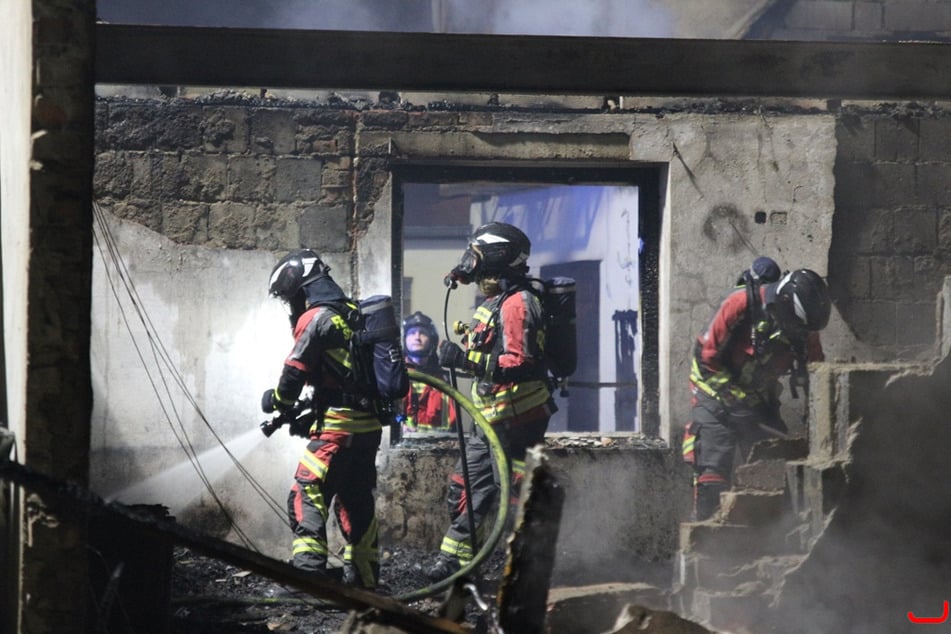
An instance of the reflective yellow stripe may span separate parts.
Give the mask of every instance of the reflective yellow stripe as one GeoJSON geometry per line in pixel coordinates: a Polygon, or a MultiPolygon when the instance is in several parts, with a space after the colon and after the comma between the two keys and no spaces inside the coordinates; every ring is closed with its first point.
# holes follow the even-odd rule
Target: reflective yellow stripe
{"type": "Polygon", "coordinates": [[[382,426],[379,419],[373,414],[347,408],[337,408],[331,407],[325,412],[323,429],[327,431],[336,431],[352,433],[365,433],[381,430],[382,426]]]}
{"type": "Polygon", "coordinates": [[[308,450],[306,450],[300,459],[300,463],[313,473],[320,479],[323,479],[326,475],[327,469],[327,465],[320,461],[317,456],[308,450]]]}
{"type": "Polygon", "coordinates": [[[716,373],[705,379],[702,374],[697,360],[693,358],[690,377],[692,383],[705,393],[714,398],[718,398],[719,391],[729,382],[730,378],[726,372],[722,371],[716,373]]]}
{"type": "Polygon", "coordinates": [[[695,447],[695,436],[691,434],[685,438],[682,447],[682,452],[685,456],[693,452],[695,447]]]}
{"type": "Polygon", "coordinates": [[[312,537],[296,537],[293,541],[293,555],[311,553],[321,555],[328,555],[328,550],[327,545],[312,537]]]}
{"type": "Polygon", "coordinates": [[[347,350],[340,348],[328,350],[325,352],[331,360],[337,364],[349,370],[352,366],[349,353],[347,350]]]}
{"type": "Polygon", "coordinates": [[[484,324],[488,324],[495,310],[491,310],[484,305],[480,305],[477,309],[474,315],[474,320],[484,324]]]}
{"type": "Polygon", "coordinates": [[[526,381],[528,382],[514,384],[496,393],[483,397],[478,394],[478,385],[474,384],[472,388],[472,400],[489,423],[494,423],[507,418],[513,418],[519,414],[543,406],[549,401],[550,393],[546,384],[541,381],[526,381]]]}
{"type": "Polygon", "coordinates": [[[470,544],[468,540],[464,541],[457,541],[445,535],[440,547],[440,551],[448,556],[457,558],[462,564],[472,560],[474,555],[470,544]]]}
{"type": "MultiPolygon", "coordinates": [[[[511,469],[514,476],[519,477],[524,476],[526,469],[526,464],[524,460],[511,459],[511,469]]],[[[517,491],[513,493],[517,495],[517,491]]]]}
{"type": "Polygon", "coordinates": [[[274,396],[276,401],[283,404],[288,405],[294,405],[295,400],[287,399],[282,398],[276,387],[273,391],[274,396]]]}
{"type": "Polygon", "coordinates": [[[302,492],[310,501],[320,514],[325,522],[326,522],[329,512],[322,493],[318,484],[309,484],[302,487],[302,492]]]}

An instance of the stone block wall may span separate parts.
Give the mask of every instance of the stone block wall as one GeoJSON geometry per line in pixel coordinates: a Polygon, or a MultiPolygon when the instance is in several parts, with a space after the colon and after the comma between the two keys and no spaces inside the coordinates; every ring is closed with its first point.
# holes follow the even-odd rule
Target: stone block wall
{"type": "Polygon", "coordinates": [[[353,112],[298,107],[268,108],[235,97],[214,103],[180,100],[157,110],[155,102],[99,102],[97,109],[97,152],[96,189],[99,202],[118,217],[133,220],[181,244],[237,249],[287,250],[306,245],[323,252],[340,253],[350,250],[350,222],[354,206],[352,158],[355,117],[353,112]]]}
{"type": "MultiPolygon", "coordinates": [[[[136,101],[116,97],[98,101],[97,190],[100,204],[118,217],[142,224],[179,244],[214,248],[281,251],[311,245],[335,261],[348,261],[350,280],[337,278],[351,292],[392,288],[390,264],[393,166],[398,162],[472,161],[480,164],[533,165],[555,161],[572,166],[603,163],[654,170],[661,164],[662,214],[659,310],[666,312],[659,329],[659,414],[651,411],[649,425],[671,439],[687,415],[687,399],[667,386],[683,386],[691,343],[738,272],[756,255],[768,252],[788,266],[809,266],[825,274],[832,213],[834,129],[830,113],[783,103],[753,114],[740,102],[679,103],[611,111],[560,109],[557,104],[532,109],[503,106],[418,107],[394,101],[357,105],[337,102],[294,102],[217,92],[201,98],[136,101]],[[174,134],[183,147],[173,150],[170,127],[192,127],[174,134]]],[[[851,348],[848,334],[831,337],[829,351],[851,348]]]]}
{"type": "Polygon", "coordinates": [[[885,359],[928,359],[934,354],[936,299],[945,275],[951,272],[951,252],[947,246],[951,240],[951,154],[947,149],[951,134],[951,119],[946,112],[895,107],[871,111],[847,107],[837,120],[836,133],[838,144],[835,168],[835,213],[830,261],[830,282],[837,307],[859,340],[878,349],[885,359]]]}
{"type": "Polygon", "coordinates": [[[767,13],[757,26],[769,33],[770,39],[787,40],[848,40],[923,39],[945,41],[951,36],[951,3],[947,0],[795,0],[794,2],[778,3],[772,11],[767,13]]]}

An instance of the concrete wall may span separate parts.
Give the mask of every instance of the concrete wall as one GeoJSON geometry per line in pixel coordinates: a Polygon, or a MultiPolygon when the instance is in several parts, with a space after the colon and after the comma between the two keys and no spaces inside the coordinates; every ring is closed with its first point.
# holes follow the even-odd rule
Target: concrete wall
{"type": "MultiPolygon", "coordinates": [[[[269,270],[269,252],[311,245],[328,256],[338,279],[352,292],[390,292],[390,161],[449,158],[482,161],[559,160],[580,165],[593,160],[638,165],[666,165],[661,258],[660,402],[662,435],[674,438],[687,415],[685,380],[691,343],[741,269],[759,253],[773,254],[785,267],[809,266],[825,274],[832,222],[835,121],[832,115],[790,112],[644,113],[449,111],[382,109],[358,110],[321,104],[284,104],[227,94],[197,100],[146,101],[100,100],[96,186],[102,209],[145,228],[120,250],[149,294],[143,303],[205,412],[228,440],[257,422],[256,395],[275,380],[253,356],[272,355],[269,372],[276,374],[284,351],[271,333],[283,334],[282,317],[264,318],[263,280],[269,270]],[[218,340],[232,343],[219,350],[218,340]]],[[[122,322],[111,313],[109,293],[100,285],[94,310],[97,387],[93,475],[100,491],[116,491],[183,460],[176,440],[156,408],[122,322]]],[[[198,439],[207,439],[204,423],[184,407],[182,427],[198,439]]],[[[849,349],[848,333],[829,342],[829,350],[849,349]]],[[[194,503],[175,513],[192,517],[194,503]]],[[[266,487],[280,497],[285,486],[266,487]]]]}
{"type": "MultiPolygon", "coordinates": [[[[688,512],[689,482],[678,453],[658,442],[632,436],[615,434],[588,442],[570,434],[552,434],[546,444],[546,457],[566,495],[556,549],[555,581],[559,584],[568,585],[608,579],[667,582],[671,569],[668,561],[677,546],[678,524],[688,512]]],[[[384,453],[380,461],[380,483],[378,499],[382,543],[387,547],[406,545],[437,551],[447,525],[448,511],[445,500],[447,477],[458,456],[453,443],[422,438],[413,440],[384,453]]]]}
{"type": "MultiPolygon", "coordinates": [[[[90,218],[93,168],[92,3],[41,0],[6,4],[0,35],[5,43],[0,57],[5,79],[0,90],[0,123],[4,126],[0,154],[0,184],[2,215],[3,324],[7,409],[0,416],[18,435],[17,459],[36,471],[82,484],[87,479],[89,416],[92,394],[88,370],[90,321],[91,247],[90,218]]],[[[20,492],[4,504],[4,515],[21,521],[12,525],[4,547],[2,626],[21,632],[69,630],[82,620],[89,596],[74,590],[89,586],[85,523],[64,523],[59,500],[20,492]]]]}
{"type": "Polygon", "coordinates": [[[838,150],[835,169],[836,184],[832,252],[830,262],[830,281],[836,304],[858,340],[878,352],[878,358],[906,360],[930,359],[935,345],[935,300],[944,278],[951,270],[948,247],[951,218],[948,209],[951,162],[947,141],[951,138],[951,121],[946,110],[916,111],[883,111],[855,106],[847,108],[836,124],[838,150]]]}
{"type": "Polygon", "coordinates": [[[921,40],[946,40],[951,34],[951,3],[947,0],[797,0],[793,2],[776,2],[772,11],[767,11],[753,27],[753,32],[759,37],[782,40],[863,40],[870,41],[888,39],[921,40]]]}

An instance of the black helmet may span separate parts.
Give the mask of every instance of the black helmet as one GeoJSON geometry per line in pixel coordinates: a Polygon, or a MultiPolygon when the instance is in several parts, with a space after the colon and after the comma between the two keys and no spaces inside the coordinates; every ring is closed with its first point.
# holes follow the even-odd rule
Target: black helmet
{"type": "Polygon", "coordinates": [[[798,269],[786,274],[777,284],[776,292],[777,300],[791,309],[803,329],[810,331],[819,331],[827,326],[831,311],[831,300],[828,288],[824,280],[814,271],[807,269],[798,269]]]}
{"type": "Polygon", "coordinates": [[[317,253],[309,249],[304,249],[292,252],[285,256],[276,264],[271,273],[269,281],[269,295],[290,303],[303,287],[320,277],[325,276],[331,269],[324,264],[317,253]]]}
{"type": "Polygon", "coordinates": [[[431,318],[418,310],[403,319],[402,324],[404,343],[405,348],[405,338],[411,329],[420,329],[424,331],[429,338],[429,345],[427,349],[424,353],[428,355],[437,347],[439,338],[437,330],[431,318]]]}
{"type": "Polygon", "coordinates": [[[477,274],[482,275],[498,275],[510,272],[518,274],[525,274],[528,268],[527,262],[531,249],[531,243],[527,236],[518,228],[509,224],[497,222],[490,222],[479,227],[474,233],[469,245],[480,254],[480,264],[477,274]]]}

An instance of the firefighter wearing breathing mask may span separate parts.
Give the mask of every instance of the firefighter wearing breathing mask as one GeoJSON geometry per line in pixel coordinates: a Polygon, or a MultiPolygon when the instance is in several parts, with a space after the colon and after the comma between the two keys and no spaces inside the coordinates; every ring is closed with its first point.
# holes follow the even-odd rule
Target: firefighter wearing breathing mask
{"type": "Polygon", "coordinates": [[[545,340],[544,318],[540,301],[529,289],[527,262],[532,244],[521,230],[509,223],[491,222],[476,229],[460,262],[445,279],[447,285],[476,283],[485,299],[477,309],[463,340],[465,348],[448,341],[441,342],[438,351],[439,365],[461,370],[474,377],[471,394],[472,401],[496,433],[510,463],[511,474],[495,475],[489,447],[480,433],[471,437],[462,456],[450,476],[447,504],[450,516],[450,525],[443,538],[436,561],[429,573],[431,580],[443,579],[457,571],[474,557],[473,543],[480,537],[471,535],[468,512],[472,512],[477,532],[481,532],[486,517],[499,493],[499,477],[511,477],[515,493],[524,474],[526,452],[530,447],[543,442],[549,419],[556,409],[547,383],[543,355],[545,340]],[[466,461],[470,482],[471,498],[465,497],[462,460],[466,461]]]}
{"type": "Polygon", "coordinates": [[[305,249],[286,254],[275,266],[269,280],[269,295],[283,301],[287,305],[294,338],[294,345],[283,366],[277,386],[264,392],[260,406],[265,413],[290,410],[306,385],[314,387],[314,407],[320,411],[320,420],[309,429],[309,441],[299,461],[287,502],[288,516],[293,534],[293,567],[320,577],[336,578],[340,572],[345,582],[369,589],[377,587],[379,573],[378,534],[374,495],[377,476],[375,461],[382,434],[382,423],[377,414],[367,408],[348,382],[348,369],[351,365],[349,342],[353,332],[342,314],[357,307],[329,275],[330,269],[313,250],[305,249]],[[333,509],[346,542],[343,570],[328,567],[327,520],[333,509]]]}
{"type": "Polygon", "coordinates": [[[739,449],[743,461],[756,441],[784,435],[787,429],[779,414],[780,377],[788,375],[801,381],[807,380],[806,363],[824,359],[818,332],[827,326],[831,310],[831,300],[826,282],[811,269],[798,269],[784,275],[777,281],[762,284],[752,278],[725,298],[707,327],[695,343],[690,376],[692,418],[685,433],[683,449],[685,460],[694,466],[694,511],[697,520],[706,520],[720,508],[720,493],[731,487],[735,452],[739,449]]]}

